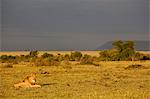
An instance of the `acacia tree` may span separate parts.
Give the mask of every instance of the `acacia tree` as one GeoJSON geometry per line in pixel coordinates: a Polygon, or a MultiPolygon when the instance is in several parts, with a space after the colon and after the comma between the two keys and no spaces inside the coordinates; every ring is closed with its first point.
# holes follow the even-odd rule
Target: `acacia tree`
{"type": "Polygon", "coordinates": [[[120,41],[116,41],[112,43],[113,47],[111,50],[106,50],[101,52],[100,55],[101,55],[103,60],[112,60],[110,61],[114,60],[112,61],[119,60],[132,60],[132,58],[135,54],[134,46],[134,42],[132,41],[124,41],[118,40],[120,41]]]}
{"type": "Polygon", "coordinates": [[[120,41],[116,41],[112,43],[114,50],[115,48],[118,52],[122,52],[124,48],[124,46],[122,45],[124,45],[123,41],[119,40],[120,41]]]}

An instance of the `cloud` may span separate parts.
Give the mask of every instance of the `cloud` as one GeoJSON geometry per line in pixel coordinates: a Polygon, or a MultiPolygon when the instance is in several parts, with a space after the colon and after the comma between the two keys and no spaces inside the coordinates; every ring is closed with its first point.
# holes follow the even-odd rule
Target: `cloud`
{"type": "Polygon", "coordinates": [[[131,39],[135,40],[142,39],[148,39],[148,0],[3,0],[3,46],[6,49],[15,49],[24,47],[32,48],[34,47],[39,49],[44,47],[48,49],[67,49],[71,48],[82,49],[86,48],[89,49],[94,49],[94,47],[103,43],[109,40],[120,39],[131,39]],[[27,40],[27,43],[23,43],[27,40]],[[32,44],[26,44],[30,42],[32,44]],[[49,44],[49,47],[46,46],[49,44]]]}

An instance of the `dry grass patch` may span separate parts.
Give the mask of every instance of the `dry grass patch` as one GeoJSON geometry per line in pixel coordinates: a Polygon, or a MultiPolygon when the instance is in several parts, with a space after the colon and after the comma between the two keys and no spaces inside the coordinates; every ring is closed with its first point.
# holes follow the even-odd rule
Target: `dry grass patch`
{"type": "Polygon", "coordinates": [[[0,67],[5,68],[13,68],[13,64],[11,63],[2,63],[1,62],[0,67]]]}
{"type": "Polygon", "coordinates": [[[38,66],[40,67],[34,66],[16,65],[12,68],[11,69],[7,68],[1,68],[0,72],[1,78],[1,92],[0,96],[1,98],[12,99],[20,99],[18,98],[27,99],[31,98],[46,99],[44,98],[53,99],[87,99],[111,99],[115,97],[115,99],[150,99],[150,84],[149,86],[150,80],[150,76],[148,72],[150,72],[150,69],[144,69],[140,68],[137,70],[133,69],[129,70],[125,70],[124,67],[127,66],[134,64],[139,64],[145,67],[149,67],[149,61],[144,61],[146,62],[100,62],[101,66],[85,65],[70,65],[71,69],[67,67],[57,66],[38,66]],[[13,84],[21,79],[26,75],[33,73],[33,72],[37,74],[37,81],[42,87],[38,89],[21,89],[17,90],[13,88],[13,84]]]}

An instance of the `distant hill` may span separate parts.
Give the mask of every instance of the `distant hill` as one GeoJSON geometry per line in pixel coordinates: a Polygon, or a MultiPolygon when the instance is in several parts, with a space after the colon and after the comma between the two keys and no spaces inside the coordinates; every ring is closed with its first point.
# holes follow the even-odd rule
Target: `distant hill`
{"type": "MultiPolygon", "coordinates": [[[[150,41],[134,41],[135,43],[135,49],[138,51],[150,51],[150,41]]],[[[105,43],[104,44],[97,48],[95,49],[98,50],[102,50],[111,49],[112,47],[112,42],[114,41],[110,41],[105,43]]]]}

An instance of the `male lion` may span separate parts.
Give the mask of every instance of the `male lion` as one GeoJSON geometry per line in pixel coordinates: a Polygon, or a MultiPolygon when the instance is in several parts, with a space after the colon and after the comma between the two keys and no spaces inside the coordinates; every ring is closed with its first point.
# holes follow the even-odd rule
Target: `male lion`
{"type": "Polygon", "coordinates": [[[30,76],[27,76],[22,82],[15,84],[14,85],[15,88],[21,88],[19,87],[27,88],[31,88],[29,87],[33,88],[37,88],[42,86],[35,84],[36,80],[34,75],[30,76]]]}

